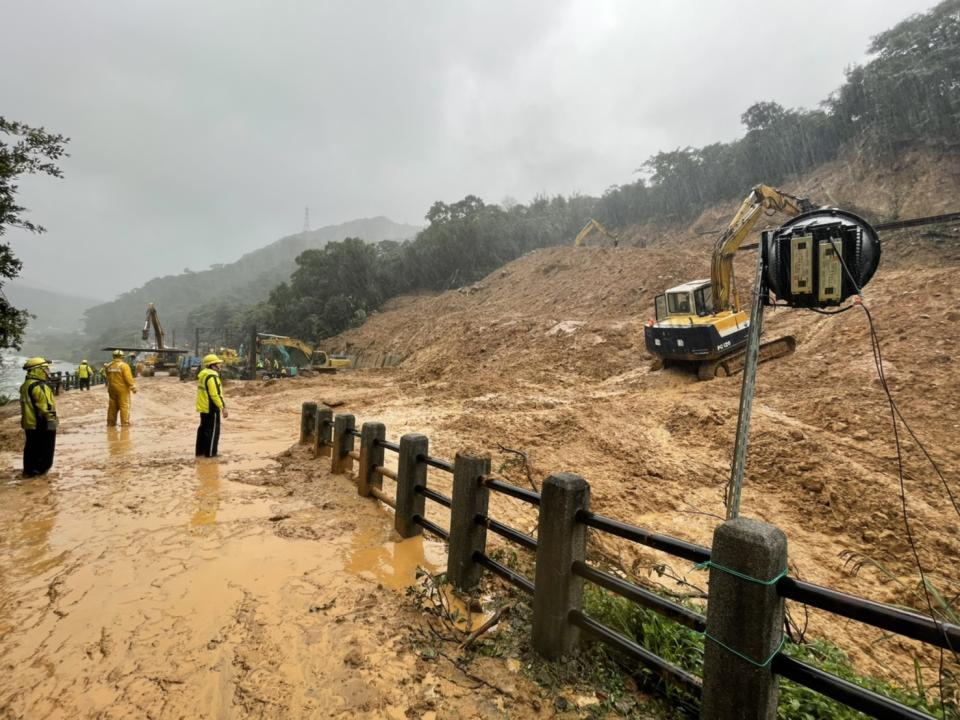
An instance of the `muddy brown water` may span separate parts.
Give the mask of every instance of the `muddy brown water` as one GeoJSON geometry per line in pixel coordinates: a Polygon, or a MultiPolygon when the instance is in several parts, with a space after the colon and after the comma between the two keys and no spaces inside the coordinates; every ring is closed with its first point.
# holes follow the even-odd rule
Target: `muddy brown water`
{"type": "Polygon", "coordinates": [[[298,406],[283,398],[274,404],[239,397],[223,427],[221,459],[193,458],[196,416],[192,411],[192,387],[164,377],[140,381],[141,391],[133,400],[132,428],[104,428],[105,394],[102,389],[60,396],[61,427],[54,471],[41,480],[19,478],[19,452],[5,451],[0,508],[0,718],[137,717],[264,717],[405,716],[410,694],[380,689],[363,675],[374,674],[387,686],[411,671],[413,658],[395,647],[396,637],[365,620],[383,601],[382,588],[401,589],[412,583],[418,565],[432,569],[443,564],[443,547],[421,538],[395,543],[389,517],[371,503],[360,503],[347,483],[331,493],[333,508],[318,507],[269,482],[277,464],[272,458],[296,442],[298,406]],[[350,513],[346,520],[337,510],[338,491],[350,513]],[[362,659],[351,662],[347,653],[360,649],[362,659]]]}

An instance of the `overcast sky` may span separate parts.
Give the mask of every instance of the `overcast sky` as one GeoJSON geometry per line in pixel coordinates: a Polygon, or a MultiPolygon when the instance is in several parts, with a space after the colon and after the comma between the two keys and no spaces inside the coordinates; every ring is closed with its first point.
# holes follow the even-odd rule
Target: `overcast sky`
{"type": "Polygon", "coordinates": [[[21,201],[49,232],[39,238],[12,230],[7,236],[24,263],[23,283],[107,300],[154,277],[229,261],[303,227],[304,206],[309,206],[312,228],[378,215],[418,225],[434,200],[455,201],[472,192],[493,203],[509,195],[525,203],[538,194],[598,194],[612,184],[630,182],[641,163],[657,150],[729,140],[740,135],[739,114],[757,100],[774,100],[788,107],[814,107],[843,82],[844,67],[864,60],[869,39],[912,13],[931,8],[934,0],[806,0],[792,4],[724,0],[652,3],[629,0],[430,1],[216,0],[33,0],[3,3],[0,51],[0,114],[70,136],[64,179],[34,178],[21,182],[21,201]]]}

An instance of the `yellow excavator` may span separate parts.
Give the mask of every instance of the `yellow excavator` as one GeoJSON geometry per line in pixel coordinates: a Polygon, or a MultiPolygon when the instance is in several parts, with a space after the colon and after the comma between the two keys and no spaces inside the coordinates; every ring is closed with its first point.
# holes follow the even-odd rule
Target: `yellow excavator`
{"type": "MultiPolygon", "coordinates": [[[[744,200],[731,222],[715,243],[712,255],[710,279],[695,280],[669,289],[655,298],[656,321],[648,321],[644,332],[646,349],[663,364],[674,362],[696,363],[700,380],[736,374],[743,368],[745,346],[749,324],[749,312],[740,306],[735,290],[733,260],[738,249],[761,216],[781,213],[791,217],[815,209],[811,202],[765,185],[756,185],[744,200]]],[[[797,343],[791,335],[761,345],[759,358],[761,362],[792,353],[797,343]]]]}
{"type": "Polygon", "coordinates": [[[574,247],[580,247],[586,239],[594,232],[600,232],[613,240],[615,246],[618,242],[618,234],[611,232],[601,223],[595,219],[590,218],[575,238],[574,247]]]}
{"type": "Polygon", "coordinates": [[[350,358],[339,356],[329,355],[323,351],[314,349],[310,344],[296,338],[262,333],[258,333],[257,338],[259,356],[263,347],[274,347],[284,362],[284,367],[295,367],[299,369],[322,373],[335,373],[338,369],[349,368],[351,364],[350,358]],[[300,351],[291,354],[289,350],[300,351]]]}
{"type": "Polygon", "coordinates": [[[146,312],[146,317],[142,333],[142,340],[148,340],[151,326],[154,332],[154,338],[155,352],[148,356],[142,367],[138,371],[144,376],[153,376],[158,371],[167,371],[171,374],[176,374],[178,370],[178,356],[187,352],[173,348],[168,348],[165,344],[165,336],[154,303],[149,303],[146,312]]]}

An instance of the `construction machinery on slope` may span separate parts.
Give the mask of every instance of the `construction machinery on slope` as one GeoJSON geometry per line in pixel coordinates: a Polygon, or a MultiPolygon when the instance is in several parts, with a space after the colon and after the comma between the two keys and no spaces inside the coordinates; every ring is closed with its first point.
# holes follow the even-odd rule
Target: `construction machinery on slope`
{"type": "Polygon", "coordinates": [[[141,372],[145,376],[152,376],[158,371],[166,371],[172,374],[176,373],[178,368],[178,352],[169,352],[165,345],[164,334],[154,303],[148,303],[145,321],[142,332],[142,340],[148,341],[152,327],[154,335],[154,346],[155,352],[147,358],[141,372]]]}
{"type": "Polygon", "coordinates": [[[339,369],[350,367],[351,361],[347,358],[342,356],[330,355],[323,351],[314,349],[312,345],[296,338],[262,333],[257,333],[258,356],[264,355],[263,348],[270,347],[274,348],[283,361],[283,367],[288,369],[288,374],[293,374],[292,369],[301,370],[307,370],[320,373],[334,373],[339,369]]]}
{"type": "MultiPolygon", "coordinates": [[[[749,311],[741,307],[735,291],[733,260],[738,249],[761,216],[779,213],[792,217],[815,209],[811,202],[765,185],[756,185],[743,201],[733,219],[714,244],[710,278],[692,281],[669,289],[655,298],[656,321],[648,321],[644,331],[646,348],[664,365],[672,362],[697,363],[698,378],[705,380],[737,373],[743,368],[745,346],[749,324],[749,311]]],[[[797,345],[792,335],[761,344],[759,354],[760,362],[792,353],[797,345]]]]}
{"type": "Polygon", "coordinates": [[[601,223],[595,219],[590,218],[575,238],[574,247],[581,247],[583,243],[593,232],[600,232],[613,240],[615,247],[619,241],[619,235],[611,232],[601,223]]]}

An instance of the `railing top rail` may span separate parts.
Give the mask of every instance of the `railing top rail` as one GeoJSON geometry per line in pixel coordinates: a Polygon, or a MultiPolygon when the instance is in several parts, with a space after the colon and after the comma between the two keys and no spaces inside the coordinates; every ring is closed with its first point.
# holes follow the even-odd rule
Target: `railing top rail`
{"type": "Polygon", "coordinates": [[[454,471],[454,464],[448,461],[422,454],[417,456],[417,461],[452,474],[454,471]]]}
{"type": "Polygon", "coordinates": [[[484,476],[480,479],[484,485],[490,489],[501,493],[524,501],[536,506],[540,506],[541,498],[540,493],[507,483],[492,476],[484,476]]]}
{"type": "Polygon", "coordinates": [[[354,428],[349,428],[345,430],[345,435],[360,438],[362,437],[361,431],[354,428]]]}
{"type": "Polygon", "coordinates": [[[785,576],[776,583],[777,592],[783,597],[907,637],[949,650],[960,651],[960,626],[938,621],[911,611],[858,597],[785,576]]]}
{"type": "Polygon", "coordinates": [[[659,534],[604,516],[581,510],[577,514],[576,519],[588,526],[668,553],[698,563],[705,562],[710,559],[710,550],[706,547],[668,536],[659,534]]]}
{"type": "Polygon", "coordinates": [[[399,445],[395,443],[386,440],[376,439],[374,441],[374,445],[378,446],[391,451],[399,453],[399,445]]]}

